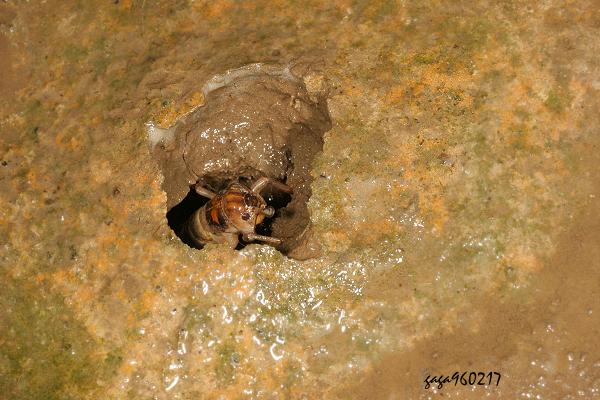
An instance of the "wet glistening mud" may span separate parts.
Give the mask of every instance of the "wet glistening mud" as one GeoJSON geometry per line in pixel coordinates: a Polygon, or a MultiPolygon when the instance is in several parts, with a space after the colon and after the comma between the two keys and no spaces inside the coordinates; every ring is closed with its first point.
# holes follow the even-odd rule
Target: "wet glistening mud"
{"type": "Polygon", "coordinates": [[[600,17],[597,0],[563,1],[316,1],[138,0],[96,1],[0,1],[0,398],[15,400],[60,399],[208,399],[600,399],[600,218],[600,83],[600,17]]]}

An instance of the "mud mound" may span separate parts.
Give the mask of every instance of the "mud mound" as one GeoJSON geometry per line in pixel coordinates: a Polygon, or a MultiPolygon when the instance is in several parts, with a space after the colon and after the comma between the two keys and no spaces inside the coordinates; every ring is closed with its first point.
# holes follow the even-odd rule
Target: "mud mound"
{"type": "Polygon", "coordinates": [[[279,250],[296,258],[309,258],[317,251],[306,244],[310,231],[310,220],[307,207],[312,179],[310,172],[315,155],[323,149],[323,133],[330,129],[331,123],[326,104],[326,93],[320,91],[309,93],[302,78],[293,74],[288,68],[253,64],[213,78],[203,88],[205,104],[182,117],[170,128],[164,129],[149,125],[149,139],[164,176],[163,187],[167,195],[167,215],[170,226],[185,243],[191,244],[181,228],[193,212],[204,204],[207,200],[190,191],[190,187],[198,182],[214,191],[219,191],[233,181],[252,182],[263,176],[284,182],[295,191],[291,197],[269,189],[263,193],[264,199],[277,210],[274,218],[257,227],[257,232],[282,239],[279,250]]]}

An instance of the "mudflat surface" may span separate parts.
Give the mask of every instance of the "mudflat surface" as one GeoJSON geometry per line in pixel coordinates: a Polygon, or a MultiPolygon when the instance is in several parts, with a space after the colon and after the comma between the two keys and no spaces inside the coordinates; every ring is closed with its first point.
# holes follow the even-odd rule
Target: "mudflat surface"
{"type": "MultiPolygon", "coordinates": [[[[485,297],[479,298],[466,320],[471,320],[471,327],[437,335],[421,342],[409,350],[383,356],[361,380],[339,391],[340,397],[361,399],[426,398],[438,396],[442,392],[445,398],[467,399],[534,397],[553,399],[564,398],[596,398],[598,394],[600,359],[598,352],[600,328],[597,299],[600,294],[598,263],[600,256],[600,215],[597,204],[592,202],[574,214],[573,224],[559,236],[556,252],[548,259],[548,273],[542,274],[530,288],[533,295],[519,301],[485,297]],[[455,371],[476,370],[499,371],[502,375],[498,387],[456,387],[453,381],[436,390],[437,384],[431,383],[431,394],[423,390],[427,376],[452,376],[455,371]],[[422,379],[422,388],[415,385],[418,378],[422,379]]],[[[580,153],[590,167],[599,161],[597,145],[593,145],[580,153]]],[[[600,192],[600,179],[593,175],[594,194],[600,192]]]]}
{"type": "Polygon", "coordinates": [[[599,265],[600,31],[597,2],[423,1],[260,2],[150,1],[87,2],[46,1],[0,3],[0,395],[10,399],[385,398],[600,398],[599,265]],[[166,127],[205,101],[201,87],[217,74],[255,62],[282,65],[301,63],[307,88],[330,87],[327,103],[333,123],[309,172],[313,179],[307,211],[313,228],[310,239],[320,250],[304,261],[287,258],[269,246],[251,245],[238,252],[212,244],[199,251],[182,244],[166,224],[167,201],[160,169],[148,145],[145,125],[149,120],[166,127]],[[427,375],[452,375],[453,371],[500,372],[500,385],[424,387],[427,375]]]}

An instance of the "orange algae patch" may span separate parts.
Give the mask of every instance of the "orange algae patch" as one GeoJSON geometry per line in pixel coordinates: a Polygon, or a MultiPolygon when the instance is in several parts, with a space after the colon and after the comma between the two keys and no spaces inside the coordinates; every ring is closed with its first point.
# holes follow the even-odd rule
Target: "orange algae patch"
{"type": "Polygon", "coordinates": [[[233,7],[233,2],[229,0],[219,0],[221,1],[209,2],[198,2],[192,3],[192,6],[204,16],[210,19],[216,19],[222,15],[233,7]]]}
{"type": "Polygon", "coordinates": [[[442,231],[445,225],[449,218],[449,213],[447,209],[446,205],[444,201],[441,197],[435,197],[431,203],[431,212],[433,216],[433,224],[438,231],[442,231]]]}
{"type": "Polygon", "coordinates": [[[76,136],[73,131],[67,130],[62,130],[54,137],[54,144],[59,148],[72,151],[81,150],[84,148],[84,144],[82,140],[76,136]]]}
{"type": "Polygon", "coordinates": [[[369,244],[374,244],[379,242],[383,236],[388,235],[397,231],[402,227],[398,224],[387,219],[376,219],[378,220],[364,222],[357,225],[355,229],[357,233],[356,235],[360,243],[369,244]]]}
{"type": "Polygon", "coordinates": [[[56,272],[51,275],[51,280],[57,285],[64,287],[68,286],[72,281],[74,279],[74,275],[68,270],[62,269],[58,269],[56,272]]]}
{"type": "Polygon", "coordinates": [[[140,298],[140,309],[143,310],[152,310],[156,304],[157,304],[160,297],[160,295],[154,291],[152,290],[147,290],[142,293],[142,294],[140,298]]]}
{"type": "Polygon", "coordinates": [[[127,235],[122,235],[126,232],[120,227],[113,225],[110,226],[104,226],[98,230],[95,239],[99,253],[96,254],[101,254],[113,245],[118,244],[118,248],[122,254],[126,255],[134,239],[127,235]]]}
{"type": "Polygon", "coordinates": [[[334,252],[340,252],[345,250],[350,247],[350,242],[348,234],[345,230],[338,230],[336,231],[330,230],[323,235],[323,238],[327,247],[334,252]]]}
{"type": "Polygon", "coordinates": [[[166,127],[172,126],[181,116],[186,114],[203,105],[205,100],[202,92],[194,92],[189,97],[178,104],[174,104],[162,109],[155,117],[156,120],[159,126],[166,127]]]}
{"type": "Polygon", "coordinates": [[[107,160],[92,160],[90,163],[90,173],[95,183],[101,183],[99,184],[105,183],[109,181],[113,173],[111,166],[112,164],[107,160]]]}
{"type": "Polygon", "coordinates": [[[531,251],[526,248],[520,247],[514,250],[516,251],[506,255],[505,258],[509,263],[517,269],[529,274],[539,272],[543,268],[543,264],[538,258],[531,254],[531,251]]]}
{"type": "Polygon", "coordinates": [[[160,209],[164,203],[163,193],[160,189],[160,183],[154,180],[147,183],[150,186],[149,195],[140,197],[120,196],[116,197],[104,196],[98,199],[99,204],[106,208],[110,213],[112,222],[126,221],[131,214],[132,210],[147,209],[151,210],[156,209],[160,209]]]}
{"type": "Polygon", "coordinates": [[[389,103],[397,103],[401,102],[404,98],[405,91],[405,87],[403,85],[399,85],[391,88],[386,97],[386,101],[389,103]]]}
{"type": "Polygon", "coordinates": [[[421,77],[420,83],[427,86],[448,88],[453,89],[461,89],[466,88],[472,85],[473,78],[472,75],[463,69],[460,70],[451,74],[439,72],[437,64],[436,64],[425,67],[421,77]]]}
{"type": "Polygon", "coordinates": [[[355,98],[359,98],[363,97],[365,92],[364,88],[358,87],[358,83],[351,79],[347,78],[348,79],[345,79],[342,85],[344,88],[344,95],[348,97],[355,98]]]}
{"type": "Polygon", "coordinates": [[[123,10],[130,10],[132,6],[132,4],[134,0],[124,0],[120,1],[120,8],[123,10]]]}
{"type": "Polygon", "coordinates": [[[87,305],[95,301],[97,297],[97,292],[88,286],[83,286],[79,288],[74,294],[72,298],[77,304],[82,305],[87,305]]]}

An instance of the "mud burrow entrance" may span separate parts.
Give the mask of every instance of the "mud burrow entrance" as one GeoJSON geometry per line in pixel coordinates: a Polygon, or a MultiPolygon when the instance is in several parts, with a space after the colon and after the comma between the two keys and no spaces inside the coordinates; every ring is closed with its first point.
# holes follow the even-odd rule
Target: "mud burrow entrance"
{"type": "Polygon", "coordinates": [[[304,259],[316,255],[314,245],[310,243],[311,229],[307,203],[311,195],[311,167],[315,156],[322,150],[324,133],[332,127],[326,103],[327,92],[322,77],[315,75],[304,75],[289,68],[254,64],[215,77],[205,84],[203,91],[205,99],[204,105],[179,119],[171,128],[164,129],[149,125],[148,132],[153,154],[158,161],[164,177],[163,188],[167,195],[167,218],[169,225],[181,240],[193,247],[200,247],[188,236],[186,227],[195,211],[204,206],[208,199],[195,193],[192,186],[198,183],[215,192],[222,190],[235,180],[250,185],[262,176],[284,182],[294,190],[291,196],[269,187],[262,192],[263,199],[277,211],[273,217],[256,226],[257,233],[282,239],[277,249],[293,258],[304,259]]]}

